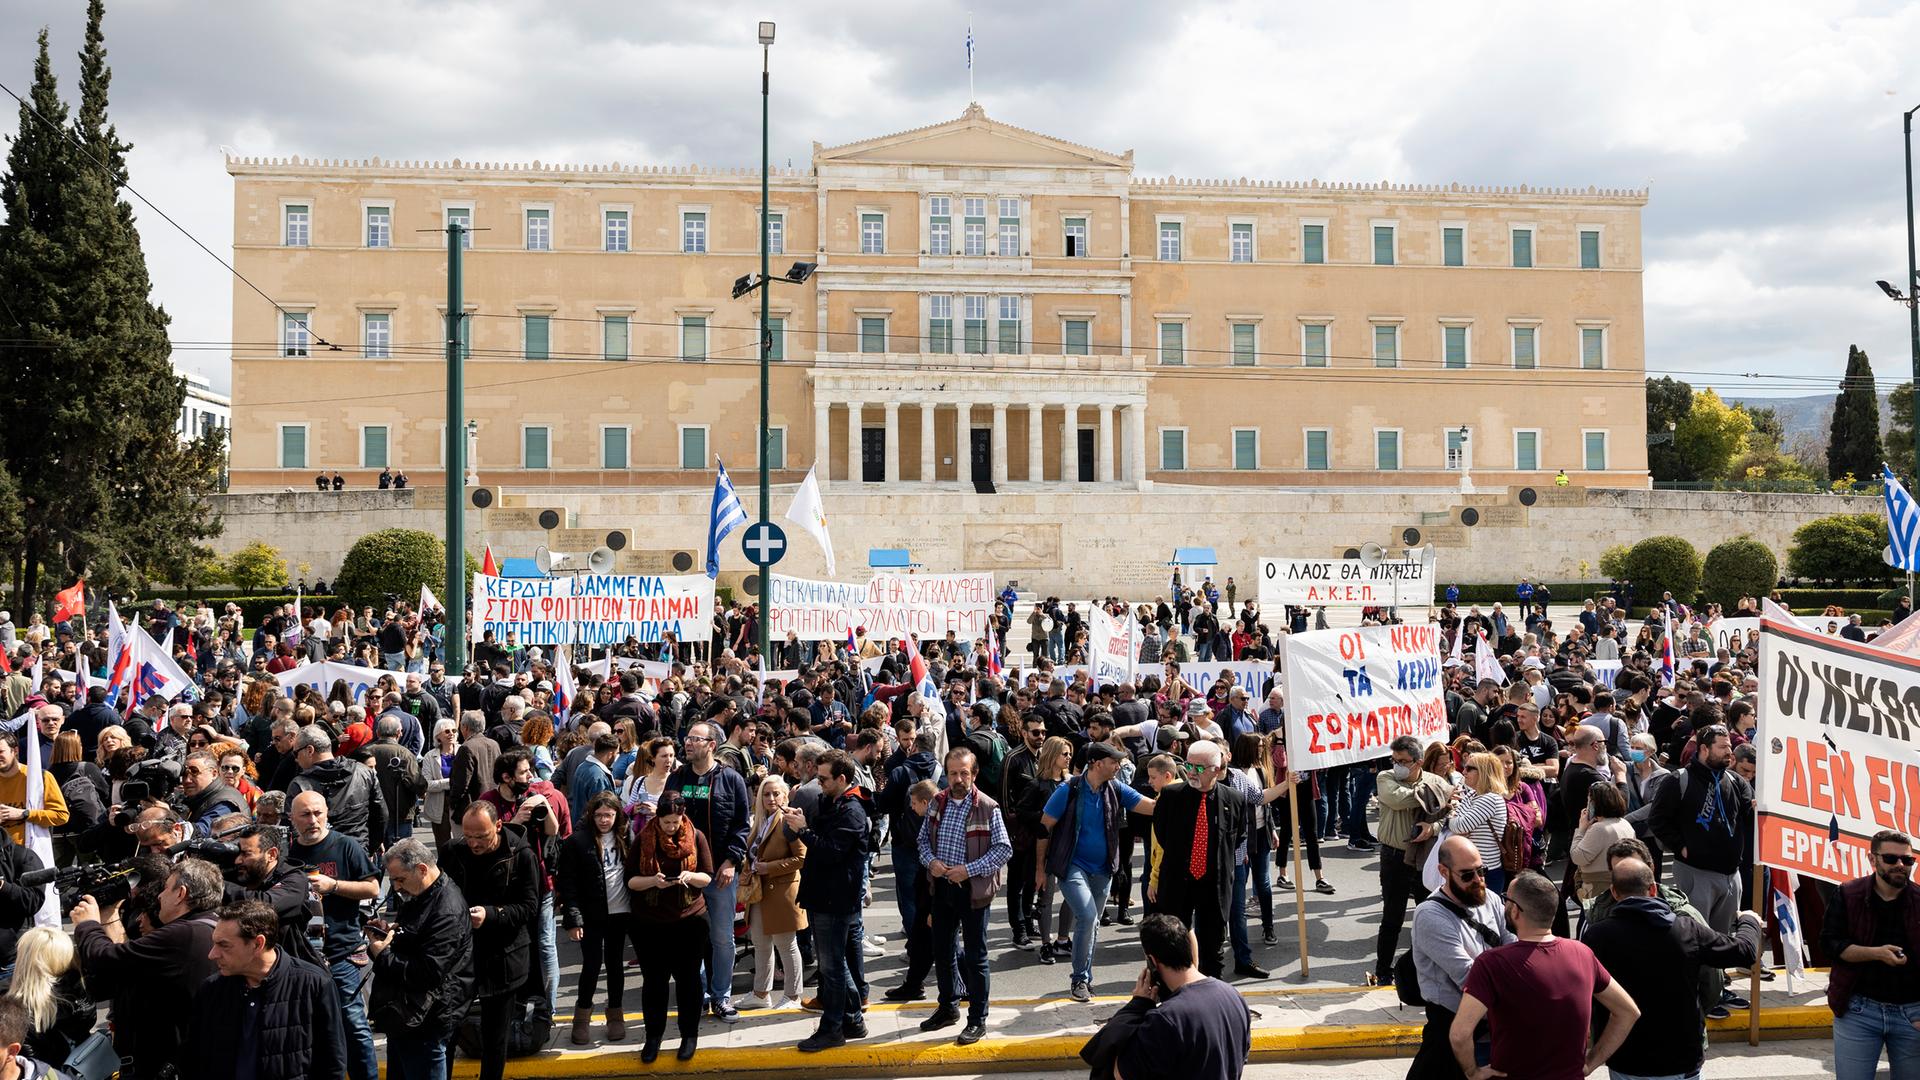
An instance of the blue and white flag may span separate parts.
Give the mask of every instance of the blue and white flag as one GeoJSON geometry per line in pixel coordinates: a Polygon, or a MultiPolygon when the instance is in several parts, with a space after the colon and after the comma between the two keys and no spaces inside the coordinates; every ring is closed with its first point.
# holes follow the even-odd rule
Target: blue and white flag
{"type": "Polygon", "coordinates": [[[965,42],[967,68],[970,72],[973,67],[973,55],[974,51],[973,36],[971,30],[970,18],[969,17],[965,42]]]}
{"type": "Polygon", "coordinates": [[[1887,466],[1883,464],[1883,495],[1888,515],[1889,546],[1892,564],[1899,569],[1911,572],[1920,569],[1920,507],[1887,466]]]}
{"type": "Polygon", "coordinates": [[[706,562],[707,576],[717,579],[719,570],[719,545],[734,530],[747,524],[748,518],[735,492],[723,464],[716,458],[718,473],[710,514],[710,526],[706,562]]]}

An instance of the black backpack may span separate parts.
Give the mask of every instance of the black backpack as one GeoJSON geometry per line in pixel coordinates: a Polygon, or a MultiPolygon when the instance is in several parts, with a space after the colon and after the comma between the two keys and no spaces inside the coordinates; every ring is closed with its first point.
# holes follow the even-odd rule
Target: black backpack
{"type": "MultiPolygon", "coordinates": [[[[1395,990],[1401,1003],[1413,1007],[1424,1007],[1427,1003],[1420,994],[1412,949],[1400,955],[1395,964],[1394,973],[1395,990]]],[[[1463,922],[1475,929],[1489,949],[1501,944],[1498,932],[1472,919],[1466,910],[1436,890],[1429,898],[1439,903],[1463,922]]]]}

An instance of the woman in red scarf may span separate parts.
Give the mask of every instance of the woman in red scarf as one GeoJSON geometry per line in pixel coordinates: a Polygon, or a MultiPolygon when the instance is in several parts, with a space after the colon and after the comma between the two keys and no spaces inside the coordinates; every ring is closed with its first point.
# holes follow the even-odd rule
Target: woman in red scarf
{"type": "MultiPolygon", "coordinates": [[[[645,1029],[641,1061],[649,1064],[657,1058],[665,1029],[669,979],[675,984],[680,1042],[677,1055],[682,1062],[695,1056],[704,995],[701,967],[708,950],[708,915],[701,890],[711,881],[713,864],[707,838],[687,819],[685,798],[676,790],[661,793],[654,815],[627,851],[627,885],[632,891],[632,926],[635,951],[641,962],[643,980],[642,1001],[645,1029]]],[[[732,911],[714,916],[731,919],[732,911]]]]}

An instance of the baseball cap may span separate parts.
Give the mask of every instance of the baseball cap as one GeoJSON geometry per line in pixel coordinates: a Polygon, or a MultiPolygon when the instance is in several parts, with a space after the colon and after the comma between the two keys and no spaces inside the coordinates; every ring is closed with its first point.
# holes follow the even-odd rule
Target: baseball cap
{"type": "Polygon", "coordinates": [[[1126,756],[1122,750],[1101,741],[1087,744],[1086,757],[1088,765],[1098,760],[1125,760],[1126,756]]]}

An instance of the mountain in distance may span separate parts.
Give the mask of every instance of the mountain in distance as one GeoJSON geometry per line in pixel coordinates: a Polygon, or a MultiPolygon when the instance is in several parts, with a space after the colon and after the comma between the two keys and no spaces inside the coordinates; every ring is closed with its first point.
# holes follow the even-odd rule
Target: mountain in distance
{"type": "MultiPolygon", "coordinates": [[[[1806,433],[1817,437],[1823,444],[1828,437],[1836,394],[1826,394],[1786,397],[1743,397],[1729,396],[1722,399],[1731,404],[1739,404],[1752,408],[1773,408],[1781,421],[1785,442],[1790,443],[1797,434],[1806,433]]],[[[1883,392],[1878,395],[1882,433],[1891,427],[1891,414],[1888,402],[1889,393],[1883,392]]]]}

